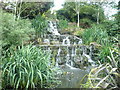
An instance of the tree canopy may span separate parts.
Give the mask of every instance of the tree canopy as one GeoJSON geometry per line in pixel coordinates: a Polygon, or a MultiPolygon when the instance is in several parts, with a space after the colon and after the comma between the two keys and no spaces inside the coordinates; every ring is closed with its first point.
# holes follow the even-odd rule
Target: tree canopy
{"type": "Polygon", "coordinates": [[[27,18],[31,19],[36,18],[34,17],[38,15],[38,14],[42,15],[43,13],[48,11],[53,5],[53,3],[51,2],[41,2],[37,3],[33,2],[23,2],[19,3],[10,3],[4,4],[3,10],[4,8],[5,11],[9,11],[10,13],[10,11],[14,13],[14,15],[15,13],[18,18],[19,16],[23,18],[27,18]],[[5,7],[8,6],[10,5],[10,7],[8,8],[5,7]]]}
{"type": "MultiPolygon", "coordinates": [[[[85,18],[92,20],[90,21],[96,22],[97,20],[97,13],[99,12],[100,13],[99,18],[100,22],[104,20],[105,18],[104,12],[103,8],[99,5],[93,3],[89,3],[89,4],[84,2],[83,4],[83,2],[79,2],[80,4],[77,4],[78,5],[79,5],[79,9],[78,8],[77,10],[79,10],[80,17],[80,19],[85,19],[83,18],[87,19],[85,18]],[[99,7],[99,11],[98,9],[99,7]]],[[[57,18],[60,19],[66,19],[71,22],[77,22],[77,15],[76,10],[76,2],[66,2],[63,6],[63,8],[57,11],[57,18]]]]}

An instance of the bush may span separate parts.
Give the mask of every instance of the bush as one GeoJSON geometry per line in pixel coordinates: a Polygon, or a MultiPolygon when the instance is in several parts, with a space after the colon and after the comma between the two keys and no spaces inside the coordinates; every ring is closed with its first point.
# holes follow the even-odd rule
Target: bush
{"type": "Polygon", "coordinates": [[[103,22],[103,24],[109,36],[116,36],[120,34],[120,27],[118,26],[120,26],[118,22],[116,21],[118,20],[111,21],[113,20],[107,20],[103,22]]]}
{"type": "Polygon", "coordinates": [[[82,35],[83,41],[85,44],[90,44],[92,42],[97,42],[99,44],[106,45],[104,44],[109,44],[109,38],[107,33],[106,30],[104,30],[102,26],[99,25],[95,26],[97,25],[93,25],[92,28],[86,29],[82,35]]]}
{"type": "Polygon", "coordinates": [[[75,32],[74,30],[74,35],[82,37],[83,33],[84,33],[84,29],[80,28],[76,28],[75,32]]]}
{"type": "Polygon", "coordinates": [[[54,76],[55,74],[52,68],[52,66],[50,66],[50,54],[42,51],[41,49],[34,46],[25,46],[27,47],[18,48],[18,50],[17,51],[13,51],[11,50],[7,58],[3,58],[3,67],[2,65],[3,73],[3,88],[7,88],[8,86],[13,88],[34,88],[36,87],[41,88],[49,86],[55,84],[52,82],[55,82],[54,76]]]}
{"type": "Polygon", "coordinates": [[[112,46],[110,39],[110,37],[109,37],[107,32],[103,25],[96,25],[94,26],[93,24],[92,28],[91,28],[84,30],[83,34],[82,35],[83,40],[84,44],[93,44],[96,48],[97,51],[94,52],[95,55],[94,58],[96,61],[100,61],[102,63],[109,62],[109,59],[106,59],[110,54],[109,48],[113,47],[112,46]]]}
{"type": "Polygon", "coordinates": [[[80,19],[80,25],[82,28],[86,28],[90,27],[93,23],[93,21],[87,18],[82,18],[84,19],[80,19]],[[82,26],[82,24],[83,24],[83,25],[82,26]]]}
{"type": "Polygon", "coordinates": [[[2,47],[6,48],[10,48],[8,47],[12,46],[22,45],[23,42],[30,39],[31,34],[34,34],[34,30],[35,29],[31,28],[31,24],[29,20],[26,20],[20,19],[16,21],[14,18],[15,17],[11,14],[5,13],[3,12],[1,17],[0,15],[0,21],[2,21],[1,25],[0,23],[0,29],[1,27],[0,31],[2,34],[2,41],[1,39],[2,43],[2,47]]]}
{"type": "Polygon", "coordinates": [[[48,24],[45,18],[40,15],[36,16],[36,18],[32,21],[32,25],[36,32],[37,39],[38,37],[42,37],[42,35],[43,35],[47,32],[46,28],[47,30],[48,24]]]}
{"type": "Polygon", "coordinates": [[[64,29],[68,27],[68,23],[67,20],[60,20],[58,24],[58,25],[60,29],[64,29]]]}

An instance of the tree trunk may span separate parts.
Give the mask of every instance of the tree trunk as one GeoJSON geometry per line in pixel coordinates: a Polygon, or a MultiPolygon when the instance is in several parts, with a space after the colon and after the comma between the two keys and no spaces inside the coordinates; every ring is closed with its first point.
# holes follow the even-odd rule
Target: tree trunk
{"type": "Polygon", "coordinates": [[[78,18],[77,27],[79,27],[79,12],[77,12],[78,18]]]}
{"type": "Polygon", "coordinates": [[[97,20],[97,24],[99,24],[99,7],[98,9],[97,20]]]}
{"type": "Polygon", "coordinates": [[[19,19],[20,19],[21,11],[22,4],[22,0],[21,0],[20,5],[18,12],[18,16],[17,14],[18,18],[19,19]]]}

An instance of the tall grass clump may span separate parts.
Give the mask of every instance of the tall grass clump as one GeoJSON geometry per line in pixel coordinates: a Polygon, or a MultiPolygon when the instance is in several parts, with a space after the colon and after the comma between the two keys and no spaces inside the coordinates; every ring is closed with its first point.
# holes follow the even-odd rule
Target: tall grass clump
{"type": "Polygon", "coordinates": [[[109,38],[107,33],[105,29],[104,31],[104,28],[102,26],[98,25],[94,25],[90,28],[85,30],[83,34],[82,35],[83,40],[85,44],[90,44],[91,42],[95,42],[99,44],[104,45],[109,44],[109,38]]]}
{"type": "Polygon", "coordinates": [[[10,53],[6,52],[8,53],[8,56],[4,58],[2,58],[3,62],[2,63],[2,71],[3,69],[2,77],[3,81],[2,82],[2,88],[9,88],[7,87],[16,88],[42,88],[49,87],[54,85],[55,81],[54,74],[55,76],[55,70],[51,69],[54,67],[50,66],[50,53],[47,53],[43,51],[39,48],[34,46],[25,46],[21,48],[17,48],[19,49],[15,51],[10,50],[10,53]]]}

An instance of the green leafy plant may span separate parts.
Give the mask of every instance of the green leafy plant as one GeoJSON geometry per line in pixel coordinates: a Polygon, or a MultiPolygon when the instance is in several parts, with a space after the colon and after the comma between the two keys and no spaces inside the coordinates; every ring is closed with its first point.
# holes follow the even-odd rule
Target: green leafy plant
{"type": "Polygon", "coordinates": [[[31,26],[31,22],[30,21],[26,19],[26,20],[21,19],[17,20],[15,20],[13,15],[8,13],[2,12],[2,17],[0,14],[0,21],[2,21],[1,25],[0,23],[0,29],[1,27],[0,31],[2,35],[1,42],[2,40],[2,47],[5,48],[10,48],[8,47],[13,46],[22,45],[22,43],[28,40],[30,40],[30,38],[32,35],[33,33],[34,35],[34,30],[31,26]]]}
{"type": "Polygon", "coordinates": [[[19,49],[15,51],[11,50],[10,53],[6,52],[8,53],[8,57],[3,58],[2,61],[3,59],[2,67],[3,71],[2,75],[3,79],[2,83],[3,88],[11,87],[14,88],[43,88],[47,87],[54,86],[55,81],[56,79],[54,78],[55,72],[55,71],[50,63],[50,53],[47,53],[41,50],[41,49],[34,46],[25,46],[27,47],[17,48],[19,49]]]}
{"type": "Polygon", "coordinates": [[[96,67],[92,69],[88,76],[88,80],[86,84],[82,85],[82,87],[86,88],[87,86],[87,89],[89,85],[89,88],[105,88],[109,89],[118,88],[120,85],[120,80],[119,82],[120,76],[119,63],[118,56],[119,58],[119,53],[114,49],[110,49],[109,47],[110,55],[106,57],[111,61],[109,63],[105,64],[103,64],[99,63],[99,66],[96,67]],[[114,55],[115,51],[117,55],[114,55]]]}
{"type": "Polygon", "coordinates": [[[76,28],[76,30],[74,30],[74,35],[81,37],[82,37],[83,34],[85,29],[80,28],[76,28]]]}
{"type": "Polygon", "coordinates": [[[32,20],[32,25],[36,32],[36,36],[37,38],[41,37],[43,37],[41,36],[45,34],[47,30],[46,30],[48,26],[48,24],[45,18],[40,15],[36,16],[36,18],[32,20]]]}
{"type": "Polygon", "coordinates": [[[107,33],[106,30],[104,30],[102,26],[98,25],[93,25],[92,28],[91,28],[84,30],[84,33],[82,34],[83,42],[86,44],[90,44],[90,42],[97,42],[99,44],[104,45],[109,43],[109,38],[107,33]]]}
{"type": "Polygon", "coordinates": [[[111,46],[109,45],[105,45],[107,46],[103,46],[99,51],[98,56],[101,63],[106,63],[110,62],[108,58],[106,57],[109,56],[110,56],[110,52],[109,48],[111,48],[111,46]]]}
{"type": "Polygon", "coordinates": [[[60,29],[64,29],[68,27],[68,23],[67,20],[60,20],[58,23],[58,25],[60,29]]]}
{"type": "Polygon", "coordinates": [[[119,23],[118,24],[117,20],[112,21],[114,20],[105,20],[103,23],[104,26],[109,36],[116,36],[120,34],[120,30],[119,23]]]}
{"type": "Polygon", "coordinates": [[[85,28],[90,27],[93,23],[93,21],[88,18],[82,18],[84,19],[80,19],[80,27],[85,28]],[[83,24],[83,25],[82,26],[82,24],[83,24]]]}

